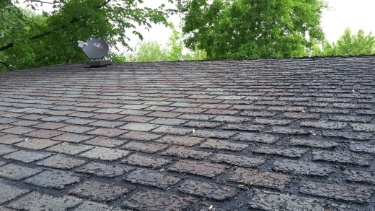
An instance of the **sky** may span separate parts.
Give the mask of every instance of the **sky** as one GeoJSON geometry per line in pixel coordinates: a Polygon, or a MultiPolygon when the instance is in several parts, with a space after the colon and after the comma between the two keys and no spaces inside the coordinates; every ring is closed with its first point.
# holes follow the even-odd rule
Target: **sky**
{"type": "MultiPolygon", "coordinates": [[[[327,41],[334,42],[344,33],[345,28],[349,27],[354,32],[358,32],[359,29],[363,29],[367,33],[371,33],[375,36],[375,14],[374,10],[375,6],[375,0],[324,0],[329,4],[329,8],[323,11],[321,22],[321,25],[326,35],[327,41]]],[[[171,30],[161,25],[154,25],[151,30],[147,31],[147,30],[140,29],[144,37],[144,41],[155,41],[162,45],[166,45],[171,34],[171,30]]],[[[168,1],[165,0],[144,0],[144,5],[150,7],[155,7],[168,1]]],[[[173,16],[168,20],[173,22],[177,27],[181,21],[177,16],[173,16]]],[[[134,47],[140,40],[133,36],[130,45],[134,47]]]]}
{"type": "MultiPolygon", "coordinates": [[[[375,5],[375,0],[325,0],[328,4],[329,8],[323,11],[321,22],[321,25],[325,33],[327,41],[334,42],[344,33],[344,31],[348,26],[353,32],[358,32],[358,30],[363,29],[367,33],[372,33],[372,35],[375,35],[375,11],[374,13],[375,5]]],[[[154,27],[149,31],[142,30],[144,37],[144,41],[155,41],[161,44],[166,44],[171,33],[170,30],[165,27],[158,25],[154,27]]],[[[164,1],[165,0],[145,0],[145,4],[152,6],[164,1]]],[[[175,23],[179,23],[180,22],[177,16],[176,16],[169,19],[175,23]]],[[[140,41],[134,41],[131,43],[136,43],[140,41]]]]}
{"type": "Polygon", "coordinates": [[[375,5],[375,0],[326,0],[328,3],[330,8],[324,11],[322,17],[321,21],[321,25],[326,35],[326,38],[331,42],[335,41],[343,34],[344,30],[348,27],[354,32],[358,32],[358,30],[363,29],[367,33],[372,33],[372,35],[375,35],[375,11],[374,13],[375,5]]]}

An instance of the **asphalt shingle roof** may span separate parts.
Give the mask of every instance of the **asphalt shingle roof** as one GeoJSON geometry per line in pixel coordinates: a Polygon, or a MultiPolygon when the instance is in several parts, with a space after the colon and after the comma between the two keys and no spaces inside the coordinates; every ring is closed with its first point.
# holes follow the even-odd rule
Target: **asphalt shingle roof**
{"type": "Polygon", "coordinates": [[[96,69],[87,69],[80,65],[65,65],[15,72],[0,73],[0,210],[11,209],[28,209],[119,210],[124,209],[147,210],[350,210],[373,210],[375,206],[375,135],[375,57],[351,58],[285,59],[273,60],[186,62],[154,63],[124,63],[96,69]]]}

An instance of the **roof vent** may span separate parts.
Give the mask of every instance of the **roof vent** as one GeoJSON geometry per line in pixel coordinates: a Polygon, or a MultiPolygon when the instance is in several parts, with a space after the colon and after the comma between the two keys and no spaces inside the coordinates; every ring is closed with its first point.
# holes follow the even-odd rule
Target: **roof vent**
{"type": "Polygon", "coordinates": [[[109,46],[104,40],[100,39],[90,39],[88,42],[78,41],[78,46],[83,49],[84,53],[91,59],[86,63],[87,67],[101,67],[106,66],[111,64],[113,63],[109,60],[103,60],[104,57],[108,54],[109,50],[109,46]]]}

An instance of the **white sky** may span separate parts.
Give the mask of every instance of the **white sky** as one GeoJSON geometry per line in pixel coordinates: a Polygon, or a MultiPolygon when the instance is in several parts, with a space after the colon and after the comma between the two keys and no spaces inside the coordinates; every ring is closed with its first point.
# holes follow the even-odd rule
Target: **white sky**
{"type": "Polygon", "coordinates": [[[367,33],[372,33],[372,35],[375,35],[375,11],[374,13],[375,5],[375,0],[326,0],[328,3],[330,8],[328,11],[324,11],[321,22],[321,24],[328,40],[332,42],[337,40],[344,32],[345,28],[348,27],[354,32],[358,32],[358,30],[362,29],[367,33]]]}
{"type": "MultiPolygon", "coordinates": [[[[321,21],[321,25],[326,35],[326,38],[331,42],[336,41],[344,32],[345,28],[349,27],[353,33],[358,31],[359,29],[363,29],[367,33],[373,32],[371,33],[375,36],[375,0],[324,0],[329,4],[329,9],[324,11],[322,17],[321,21]]],[[[144,34],[145,41],[156,41],[162,44],[167,43],[169,37],[171,33],[169,29],[161,26],[157,26],[152,28],[149,32],[143,30],[144,34]]],[[[160,2],[162,2],[165,0],[145,0],[146,5],[156,5],[160,2]]],[[[172,22],[178,23],[179,21],[177,16],[170,20],[174,21],[172,22]]]]}
{"type": "MultiPolygon", "coordinates": [[[[326,35],[326,38],[331,42],[336,41],[344,32],[345,28],[349,27],[353,32],[357,32],[359,29],[363,29],[367,33],[371,33],[375,36],[375,22],[374,24],[375,16],[375,0],[324,0],[329,4],[329,9],[324,11],[321,20],[321,25],[326,35]]],[[[140,30],[144,37],[144,41],[155,41],[163,45],[167,44],[168,39],[171,34],[171,30],[161,25],[155,25],[150,31],[144,30],[140,30]]],[[[160,4],[168,2],[165,0],[144,0],[144,5],[151,7],[160,5],[160,4]]],[[[179,20],[178,16],[172,16],[169,20],[173,22],[178,26],[179,20]]],[[[137,39],[132,39],[130,46],[134,46],[140,41],[137,39]]]]}

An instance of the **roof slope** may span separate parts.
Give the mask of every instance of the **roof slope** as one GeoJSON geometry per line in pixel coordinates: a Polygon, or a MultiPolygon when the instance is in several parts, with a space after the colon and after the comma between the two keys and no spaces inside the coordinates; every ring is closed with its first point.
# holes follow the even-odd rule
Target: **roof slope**
{"type": "Polygon", "coordinates": [[[352,58],[289,59],[275,60],[187,62],[155,63],[134,63],[116,64],[102,69],[86,69],[81,65],[66,65],[16,72],[9,72],[0,74],[0,208],[27,209],[33,210],[50,208],[57,209],[97,210],[122,209],[151,210],[343,210],[372,210],[375,206],[375,138],[375,72],[374,57],[352,58]]]}

